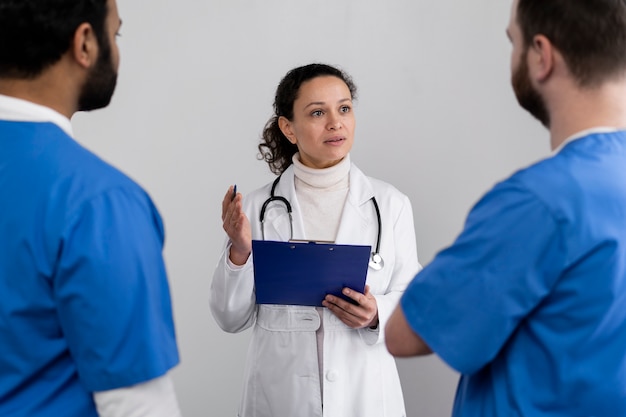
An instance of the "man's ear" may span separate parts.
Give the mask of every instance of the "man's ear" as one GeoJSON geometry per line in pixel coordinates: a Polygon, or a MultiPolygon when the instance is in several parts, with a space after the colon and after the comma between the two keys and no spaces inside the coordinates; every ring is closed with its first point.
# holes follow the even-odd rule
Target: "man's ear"
{"type": "Polygon", "coordinates": [[[72,45],[71,54],[76,63],[86,69],[90,68],[96,63],[99,51],[97,38],[93,29],[89,23],[82,23],[75,31],[72,45]]]}
{"type": "Polygon", "coordinates": [[[542,82],[549,78],[554,71],[556,50],[548,38],[543,35],[536,35],[533,39],[532,44],[529,49],[529,52],[527,56],[528,61],[529,75],[538,82],[542,82]]]}
{"type": "Polygon", "coordinates": [[[286,117],[282,116],[281,115],[278,119],[278,123],[279,127],[282,132],[292,144],[296,144],[297,143],[297,139],[292,129],[291,123],[286,117]]]}

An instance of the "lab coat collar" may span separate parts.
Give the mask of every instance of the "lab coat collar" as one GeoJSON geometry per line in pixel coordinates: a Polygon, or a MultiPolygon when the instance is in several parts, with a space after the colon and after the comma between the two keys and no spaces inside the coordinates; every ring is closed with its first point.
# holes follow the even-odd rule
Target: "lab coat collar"
{"type": "Polygon", "coordinates": [[[358,245],[359,244],[371,244],[368,231],[373,227],[378,228],[374,206],[370,200],[374,195],[374,190],[370,181],[361,170],[353,164],[350,168],[350,190],[344,206],[337,234],[336,242],[341,243],[358,245]],[[361,231],[356,234],[355,231],[361,231]]]}
{"type": "Polygon", "coordinates": [[[373,187],[368,177],[355,165],[351,163],[350,176],[350,188],[348,198],[356,207],[366,204],[374,195],[373,187]]]}
{"type": "MultiPolygon", "coordinates": [[[[295,190],[295,177],[293,165],[290,165],[282,174],[275,191],[275,196],[284,196],[290,203],[292,208],[293,226],[293,239],[304,239],[304,228],[303,221],[295,190]]],[[[281,240],[289,240],[290,236],[284,234],[284,230],[288,230],[288,224],[289,220],[286,210],[282,210],[280,215],[273,219],[271,221],[276,233],[280,236],[281,240]]],[[[269,222],[266,221],[266,229],[269,222]]]]}
{"type": "Polygon", "coordinates": [[[351,164],[350,175],[350,186],[347,198],[344,206],[336,239],[336,243],[357,244],[361,244],[365,241],[369,245],[368,235],[365,231],[370,229],[372,226],[377,227],[377,222],[374,207],[370,200],[374,195],[372,184],[362,171],[353,164],[351,164]],[[361,231],[361,233],[355,233],[355,231],[361,231]]]}
{"type": "MultiPolygon", "coordinates": [[[[363,230],[373,225],[377,228],[377,221],[373,205],[370,201],[374,194],[372,185],[368,177],[352,162],[350,169],[349,178],[350,183],[348,195],[343,209],[336,241],[338,243],[358,243],[355,239],[355,230],[363,230]]],[[[295,190],[295,176],[291,165],[283,173],[275,191],[275,195],[286,197],[292,206],[293,226],[293,239],[305,239],[303,221],[295,190]]],[[[288,216],[286,210],[282,210],[280,215],[265,222],[266,231],[272,227],[282,240],[288,240],[289,236],[284,234],[288,229],[288,216]]]]}
{"type": "Polygon", "coordinates": [[[0,120],[26,122],[36,122],[43,123],[47,122],[55,124],[71,137],[73,137],[73,131],[71,123],[69,119],[63,115],[48,107],[42,106],[26,100],[0,94],[0,120]]]}

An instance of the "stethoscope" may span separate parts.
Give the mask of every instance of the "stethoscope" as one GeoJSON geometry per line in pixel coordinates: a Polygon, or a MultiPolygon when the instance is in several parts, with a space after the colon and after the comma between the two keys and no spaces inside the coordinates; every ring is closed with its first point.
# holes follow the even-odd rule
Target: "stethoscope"
{"type": "MultiPolygon", "coordinates": [[[[260,216],[262,239],[265,240],[264,228],[265,214],[266,209],[269,204],[274,201],[282,202],[285,206],[289,217],[290,227],[290,240],[293,240],[293,227],[292,208],[290,202],[284,197],[275,195],[275,190],[281,176],[278,176],[274,181],[271,188],[270,196],[263,204],[260,212],[260,216]]],[[[374,206],[376,212],[378,227],[377,234],[377,238],[375,250],[371,255],[369,263],[369,267],[377,271],[381,270],[384,266],[384,262],[380,254],[380,248],[382,225],[380,210],[375,197],[372,197],[371,200],[374,206]]]]}

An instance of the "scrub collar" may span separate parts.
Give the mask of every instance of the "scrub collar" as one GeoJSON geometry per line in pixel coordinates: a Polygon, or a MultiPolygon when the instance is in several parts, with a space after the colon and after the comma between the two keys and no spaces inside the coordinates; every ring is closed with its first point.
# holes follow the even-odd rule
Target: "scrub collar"
{"type": "Polygon", "coordinates": [[[573,134],[564,141],[553,151],[552,150],[552,155],[556,155],[568,144],[574,141],[582,138],[592,134],[605,133],[611,133],[619,131],[619,129],[612,127],[596,127],[588,129],[573,134]]]}
{"type": "Polygon", "coordinates": [[[48,107],[36,104],[29,101],[0,94],[0,120],[24,122],[38,122],[43,123],[47,122],[55,124],[71,137],[73,137],[73,132],[71,123],[69,119],[63,115],[48,107]]]}

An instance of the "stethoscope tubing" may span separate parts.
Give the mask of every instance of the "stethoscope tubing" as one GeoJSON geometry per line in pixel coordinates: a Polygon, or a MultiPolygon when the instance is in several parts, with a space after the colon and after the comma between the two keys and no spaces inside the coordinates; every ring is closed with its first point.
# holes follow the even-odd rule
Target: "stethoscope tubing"
{"type": "MultiPolygon", "coordinates": [[[[290,226],[290,240],[293,240],[293,226],[292,207],[289,201],[284,196],[275,196],[275,190],[279,181],[280,181],[281,175],[274,180],[272,185],[269,198],[265,200],[261,208],[259,218],[261,225],[261,229],[262,239],[265,240],[264,227],[266,209],[271,202],[276,201],[282,202],[285,206],[289,216],[290,226]]],[[[382,221],[379,207],[376,199],[373,195],[371,199],[375,209],[378,224],[376,246],[375,250],[372,254],[370,265],[373,268],[378,270],[382,268],[383,263],[380,254],[380,249],[382,230],[382,221]]]]}

